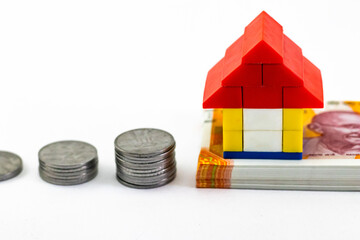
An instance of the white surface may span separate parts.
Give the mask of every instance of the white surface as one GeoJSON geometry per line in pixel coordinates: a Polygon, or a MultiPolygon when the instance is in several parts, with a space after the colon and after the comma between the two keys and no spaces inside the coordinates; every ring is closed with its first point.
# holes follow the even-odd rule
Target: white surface
{"type": "Polygon", "coordinates": [[[282,24],[287,35],[302,48],[304,55],[322,70],[326,99],[359,99],[358,71],[360,50],[359,1],[175,1],[92,1],[66,0],[60,1],[36,0],[32,1],[6,0],[0,2],[0,70],[1,92],[0,145],[2,149],[18,153],[24,159],[24,172],[15,179],[1,183],[0,221],[1,239],[232,239],[359,239],[360,193],[202,189],[195,189],[196,164],[200,147],[202,114],[201,104],[207,71],[224,55],[226,48],[242,34],[246,25],[264,9],[282,24]],[[147,191],[129,189],[116,182],[113,143],[116,136],[126,130],[140,127],[159,127],[172,133],[177,141],[178,176],[174,182],[164,187],[147,191]],[[37,152],[44,144],[61,139],[77,139],[90,142],[97,147],[100,159],[99,177],[86,184],[72,187],[53,186],[42,181],[37,174],[37,152]]]}
{"type": "Polygon", "coordinates": [[[282,152],[282,132],[281,130],[273,131],[268,130],[264,131],[252,131],[244,130],[243,133],[243,139],[244,151],[259,152],[282,152]]]}
{"type": "Polygon", "coordinates": [[[283,116],[283,110],[281,109],[250,109],[244,108],[243,111],[243,129],[246,130],[282,130],[283,124],[282,126],[283,116]]]}

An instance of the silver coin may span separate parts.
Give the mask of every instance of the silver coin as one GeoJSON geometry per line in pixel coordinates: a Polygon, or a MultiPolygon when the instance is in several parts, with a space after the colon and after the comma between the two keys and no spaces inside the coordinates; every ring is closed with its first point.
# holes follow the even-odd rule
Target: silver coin
{"type": "Polygon", "coordinates": [[[165,168],[169,166],[174,160],[175,162],[175,153],[173,156],[154,163],[137,163],[137,164],[127,161],[127,159],[125,158],[116,157],[116,163],[117,165],[132,169],[137,170],[149,170],[161,168],[165,168]]]}
{"type": "Polygon", "coordinates": [[[60,142],[55,142],[47,145],[42,148],[39,152],[39,160],[45,164],[51,166],[61,167],[66,168],[72,168],[80,165],[84,165],[97,159],[97,153],[96,148],[89,144],[84,142],[78,141],[58,141],[60,142]]]}
{"type": "Polygon", "coordinates": [[[162,181],[155,184],[149,185],[139,185],[130,183],[125,181],[118,176],[116,176],[117,180],[122,184],[128,187],[139,189],[150,189],[160,187],[165,185],[169,183],[175,179],[176,175],[176,172],[175,174],[171,176],[168,178],[162,180],[162,181]]]}
{"type": "Polygon", "coordinates": [[[70,168],[69,167],[65,168],[61,168],[57,167],[49,166],[40,161],[40,163],[39,165],[44,169],[46,169],[50,171],[62,173],[74,173],[89,169],[89,168],[96,167],[97,167],[98,163],[98,161],[96,160],[86,165],[82,165],[78,167],[70,168]]]}
{"type": "Polygon", "coordinates": [[[175,154],[174,150],[175,148],[175,144],[174,147],[166,152],[156,155],[151,155],[151,157],[143,156],[145,157],[135,157],[127,155],[126,153],[115,150],[116,157],[117,156],[121,158],[126,158],[127,161],[130,162],[137,164],[140,163],[153,163],[164,160],[166,158],[168,158],[174,155],[175,154]]]}
{"type": "Polygon", "coordinates": [[[166,168],[155,169],[145,170],[135,170],[127,168],[122,166],[118,166],[118,171],[120,171],[123,173],[124,173],[129,176],[140,177],[151,177],[160,175],[169,171],[170,171],[176,167],[176,164],[174,160],[171,165],[166,168]]]}
{"type": "Polygon", "coordinates": [[[4,151],[0,151],[0,181],[3,181],[14,177],[18,175],[22,170],[22,162],[21,158],[17,155],[16,154],[4,151]]]}
{"type": "Polygon", "coordinates": [[[119,182],[126,186],[144,189],[158,187],[166,184],[174,179],[176,175],[175,145],[175,141],[172,135],[162,130],[154,129],[136,129],[124,133],[118,136],[115,140],[115,161],[117,170],[116,175],[119,182]]]}
{"type": "Polygon", "coordinates": [[[53,177],[60,178],[77,178],[82,175],[91,174],[92,172],[97,170],[97,167],[95,166],[92,167],[84,170],[73,172],[67,172],[69,171],[64,172],[54,171],[50,169],[44,168],[41,166],[39,166],[39,170],[43,172],[43,173],[53,177]]]}
{"type": "Polygon", "coordinates": [[[68,185],[76,185],[80,184],[85,183],[93,179],[97,176],[97,171],[89,175],[85,175],[80,177],[76,179],[59,179],[50,177],[42,172],[43,171],[39,171],[40,177],[45,181],[52,184],[59,185],[67,186],[68,185]]]}
{"type": "Polygon", "coordinates": [[[83,179],[87,177],[88,175],[92,175],[93,173],[97,172],[97,168],[95,168],[87,172],[82,173],[75,175],[61,175],[55,174],[48,172],[40,170],[42,174],[43,174],[50,178],[61,180],[70,180],[68,181],[79,179],[83,179]]]}
{"type": "Polygon", "coordinates": [[[136,157],[152,156],[161,154],[168,151],[175,146],[175,141],[172,135],[162,130],[157,129],[145,128],[127,131],[118,136],[115,140],[115,149],[121,153],[131,156],[136,157]]]}
{"type": "Polygon", "coordinates": [[[117,175],[124,180],[130,183],[137,184],[151,185],[161,181],[171,176],[176,172],[176,168],[173,168],[166,172],[162,173],[158,175],[152,176],[141,176],[129,175],[120,171],[117,172],[117,175]]]}
{"type": "Polygon", "coordinates": [[[39,152],[39,173],[41,178],[47,182],[59,185],[72,185],[84,183],[96,177],[98,170],[98,161],[96,148],[87,143],[78,141],[61,141],[59,142],[51,143],[42,148],[39,152]]]}
{"type": "Polygon", "coordinates": [[[128,172],[138,174],[149,174],[159,172],[170,167],[175,167],[175,160],[173,160],[173,161],[169,163],[169,165],[163,167],[163,166],[157,168],[145,169],[141,169],[135,168],[137,169],[131,168],[129,168],[122,165],[116,164],[118,165],[116,165],[119,170],[123,169],[124,172],[128,172]]]}
{"type": "Polygon", "coordinates": [[[138,182],[151,183],[155,182],[160,181],[164,178],[165,178],[169,175],[172,175],[176,170],[176,162],[174,161],[169,167],[165,168],[155,169],[158,171],[144,170],[135,170],[126,168],[122,166],[117,165],[117,175],[129,182],[133,183],[138,182]]]}

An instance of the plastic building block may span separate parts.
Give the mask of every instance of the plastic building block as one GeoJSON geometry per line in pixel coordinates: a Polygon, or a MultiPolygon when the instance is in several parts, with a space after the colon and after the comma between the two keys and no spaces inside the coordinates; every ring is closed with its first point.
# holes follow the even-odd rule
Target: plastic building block
{"type": "Polygon", "coordinates": [[[283,131],[283,152],[302,152],[303,150],[303,131],[301,130],[297,130],[299,131],[283,131]]]}
{"type": "Polygon", "coordinates": [[[231,87],[238,86],[258,86],[262,84],[262,65],[250,65],[242,64],[242,54],[238,54],[243,51],[243,37],[241,37],[231,45],[226,51],[224,61],[222,86],[227,86],[231,87]]]}
{"type": "Polygon", "coordinates": [[[246,130],[280,130],[280,132],[283,128],[283,109],[249,109],[245,108],[247,109],[243,109],[243,129],[246,130]]]}
{"type": "Polygon", "coordinates": [[[283,99],[282,94],[282,88],[280,87],[243,87],[243,108],[282,108],[283,104],[282,99],[283,99]]]}
{"type": "Polygon", "coordinates": [[[301,160],[302,158],[302,152],[295,153],[279,152],[233,152],[227,151],[223,153],[223,157],[226,159],[273,159],[292,160],[301,160]]]}
{"type": "Polygon", "coordinates": [[[309,61],[303,57],[301,49],[284,34],[280,25],[266,13],[262,12],[259,16],[252,21],[245,29],[244,34],[227,49],[224,58],[219,61],[209,72],[206,81],[203,102],[203,108],[319,108],[323,108],[323,92],[321,74],[319,70],[309,61]]]}
{"type": "Polygon", "coordinates": [[[241,108],[236,108],[238,109],[223,109],[223,130],[226,131],[239,131],[243,130],[243,112],[241,108]]]}
{"type": "Polygon", "coordinates": [[[304,57],[304,87],[284,87],[283,94],[284,94],[283,105],[284,108],[323,108],[323,88],[322,84],[321,73],[319,69],[308,60],[304,57]]]}
{"type": "Polygon", "coordinates": [[[227,88],[221,86],[221,80],[223,60],[221,60],[209,71],[206,82],[203,101],[203,108],[242,108],[242,87],[227,88]]]}
{"type": "Polygon", "coordinates": [[[245,28],[244,39],[243,56],[243,60],[245,63],[256,64],[268,63],[272,64],[277,63],[282,63],[283,49],[283,31],[282,26],[278,23],[265,12],[263,12],[258,16],[245,28]]]}
{"type": "Polygon", "coordinates": [[[223,131],[223,151],[242,151],[243,149],[243,145],[242,141],[243,135],[243,131],[223,131]]]}
{"type": "Polygon", "coordinates": [[[303,131],[303,118],[304,110],[302,109],[289,109],[285,108],[284,110],[283,108],[283,130],[303,131]]]}
{"type": "Polygon", "coordinates": [[[224,74],[227,74],[229,71],[229,74],[225,76],[222,82],[222,86],[232,87],[251,86],[261,86],[262,82],[262,65],[257,65],[253,64],[255,65],[243,65],[237,68],[231,72],[230,73],[231,69],[225,69],[225,66],[224,69],[224,74]]]}
{"type": "Polygon", "coordinates": [[[299,47],[292,41],[286,36],[284,34],[284,56],[282,64],[263,64],[263,85],[268,86],[304,86],[303,79],[303,71],[304,73],[303,65],[304,65],[303,61],[303,57],[301,48],[299,47]]]}
{"type": "Polygon", "coordinates": [[[216,93],[206,100],[203,104],[203,108],[233,108],[242,107],[242,97],[241,99],[242,93],[242,89],[240,88],[228,88],[222,87],[216,93]],[[223,97],[226,96],[228,97],[223,97]]]}
{"type": "Polygon", "coordinates": [[[281,152],[282,150],[282,131],[250,131],[244,130],[243,133],[243,151],[260,152],[281,152]]]}

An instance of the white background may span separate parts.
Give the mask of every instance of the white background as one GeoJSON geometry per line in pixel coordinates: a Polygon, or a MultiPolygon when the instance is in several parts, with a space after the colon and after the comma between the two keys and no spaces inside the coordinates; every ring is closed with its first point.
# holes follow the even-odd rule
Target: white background
{"type": "Polygon", "coordinates": [[[285,33],[303,49],[303,54],[322,70],[326,100],[359,100],[360,6],[356,1],[255,1],[251,0],[241,1],[110,1],[72,0],[52,1],[2,0],[0,4],[0,149],[16,152],[23,158],[24,170],[17,178],[0,183],[0,239],[231,239],[359,239],[360,193],[338,192],[276,191],[246,190],[195,189],[195,178],[197,159],[200,147],[203,90],[207,72],[224,54],[226,48],[242,34],[245,26],[264,9],[283,26],[285,33]],[[136,190],[125,187],[116,182],[113,143],[117,135],[127,130],[141,127],[154,127],[166,130],[173,134],[177,142],[178,175],[175,181],[161,188],[149,190],[136,190]],[[56,186],[44,182],[39,178],[37,152],[44,144],[63,139],[85,140],[97,147],[100,161],[98,178],[83,185],[68,187],[56,186]]]}

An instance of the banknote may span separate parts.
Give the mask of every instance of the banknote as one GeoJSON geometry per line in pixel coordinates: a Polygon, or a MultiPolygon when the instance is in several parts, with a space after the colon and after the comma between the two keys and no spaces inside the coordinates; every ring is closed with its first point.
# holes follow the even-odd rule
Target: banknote
{"type": "Polygon", "coordinates": [[[304,136],[303,143],[304,149],[303,160],[298,161],[290,160],[255,160],[223,159],[222,154],[222,109],[206,110],[204,114],[204,119],[201,151],[199,155],[196,179],[196,186],[200,188],[241,188],[319,190],[360,190],[360,160],[360,134],[360,102],[348,101],[332,101],[327,103],[324,109],[304,109],[304,136]]]}
{"type": "Polygon", "coordinates": [[[304,121],[303,158],[350,158],[355,159],[360,158],[360,102],[348,101],[349,102],[333,101],[327,103],[324,110],[320,110],[304,109],[304,121]]]}

